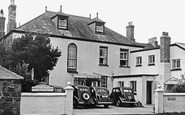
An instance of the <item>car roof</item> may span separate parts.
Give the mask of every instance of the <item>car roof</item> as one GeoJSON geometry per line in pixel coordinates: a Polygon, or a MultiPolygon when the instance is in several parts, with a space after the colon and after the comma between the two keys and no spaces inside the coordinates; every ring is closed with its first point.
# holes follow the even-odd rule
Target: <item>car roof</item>
{"type": "Polygon", "coordinates": [[[128,87],[114,87],[113,89],[121,88],[122,89],[131,89],[132,91],[132,88],[128,87]]]}

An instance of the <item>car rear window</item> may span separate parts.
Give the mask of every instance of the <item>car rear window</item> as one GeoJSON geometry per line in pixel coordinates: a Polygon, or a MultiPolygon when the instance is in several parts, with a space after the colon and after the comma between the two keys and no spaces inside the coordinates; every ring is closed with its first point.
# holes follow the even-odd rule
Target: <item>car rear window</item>
{"type": "Polygon", "coordinates": [[[89,91],[88,88],[79,88],[79,90],[83,92],[84,91],[89,91]]]}
{"type": "Polygon", "coordinates": [[[100,88],[96,89],[96,92],[99,94],[108,94],[108,91],[104,89],[100,88]]]}
{"type": "Polygon", "coordinates": [[[130,92],[131,94],[132,90],[126,89],[125,89],[124,88],[123,92],[130,92]]]}

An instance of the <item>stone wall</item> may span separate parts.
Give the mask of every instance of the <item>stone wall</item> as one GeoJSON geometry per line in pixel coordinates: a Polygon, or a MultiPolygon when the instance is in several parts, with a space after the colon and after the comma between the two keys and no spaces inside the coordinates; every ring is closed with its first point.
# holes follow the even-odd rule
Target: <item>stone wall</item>
{"type": "Polygon", "coordinates": [[[20,115],[20,105],[21,89],[21,84],[20,80],[10,80],[0,79],[0,115],[20,115]]]}

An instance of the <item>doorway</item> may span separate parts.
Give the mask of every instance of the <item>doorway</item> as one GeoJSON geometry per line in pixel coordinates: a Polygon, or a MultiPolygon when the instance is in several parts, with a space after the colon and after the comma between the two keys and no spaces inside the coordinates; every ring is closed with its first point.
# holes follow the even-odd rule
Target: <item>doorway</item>
{"type": "Polygon", "coordinates": [[[152,104],[152,81],[147,81],[146,84],[146,104],[152,104]]]}

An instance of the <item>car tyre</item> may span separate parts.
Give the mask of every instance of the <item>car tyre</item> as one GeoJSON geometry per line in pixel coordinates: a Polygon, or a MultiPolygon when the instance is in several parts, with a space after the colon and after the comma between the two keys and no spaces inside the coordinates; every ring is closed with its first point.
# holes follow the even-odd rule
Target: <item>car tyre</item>
{"type": "Polygon", "coordinates": [[[90,95],[86,92],[83,92],[82,95],[82,99],[86,101],[88,101],[90,99],[90,95]]]}
{"type": "Polygon", "coordinates": [[[116,103],[116,106],[120,107],[121,106],[121,102],[119,98],[116,103]]]}

